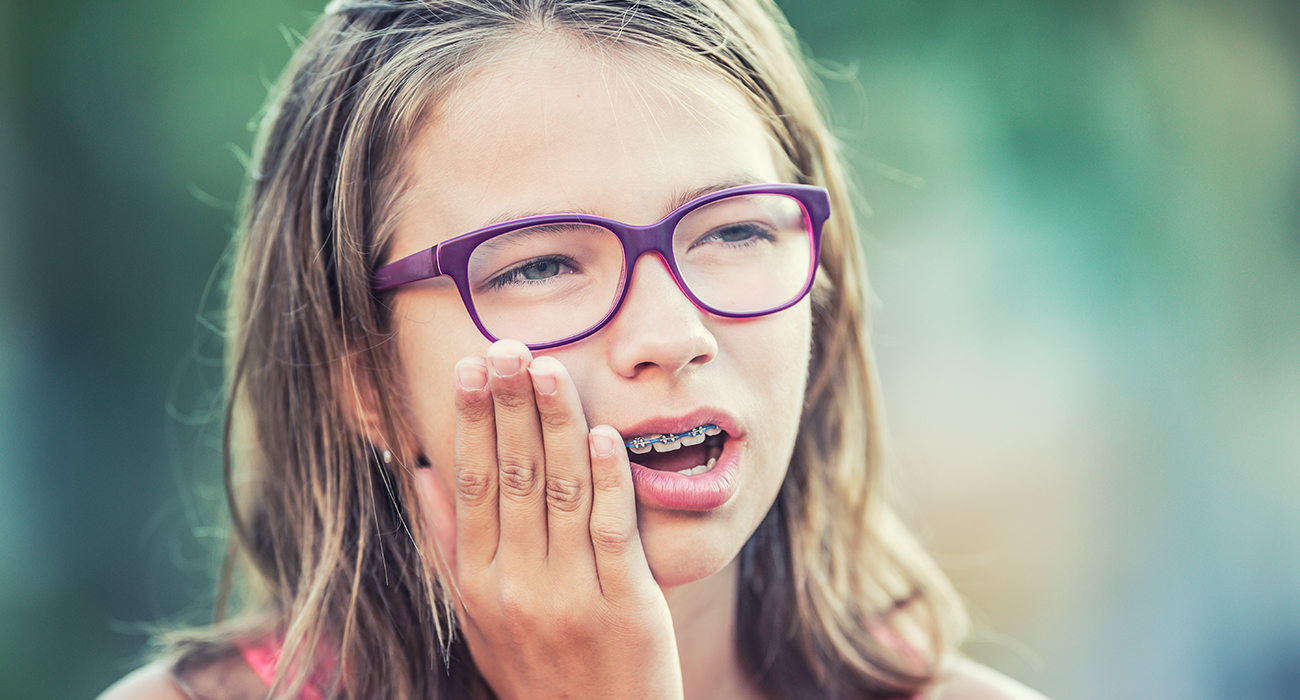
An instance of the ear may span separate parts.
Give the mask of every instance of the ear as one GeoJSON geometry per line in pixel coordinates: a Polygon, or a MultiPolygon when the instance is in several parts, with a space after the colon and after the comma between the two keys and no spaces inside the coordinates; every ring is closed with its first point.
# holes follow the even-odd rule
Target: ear
{"type": "MultiPolygon", "coordinates": [[[[361,353],[350,353],[343,364],[343,376],[341,385],[346,395],[343,402],[349,426],[365,437],[381,454],[386,450],[399,450],[392,441],[418,448],[415,440],[387,433],[383,427],[390,422],[385,419],[375,382],[375,375],[365,367],[361,353]]],[[[436,548],[434,565],[439,568],[438,575],[448,582],[455,582],[452,574],[456,566],[455,539],[455,512],[451,486],[442,480],[443,474],[437,469],[414,469],[413,474],[417,500],[413,514],[418,513],[426,530],[433,533],[436,548]]],[[[430,466],[422,454],[408,455],[410,466],[430,466]]],[[[394,467],[401,461],[407,463],[401,456],[394,455],[394,467]]],[[[392,428],[401,431],[400,423],[392,428]]]]}
{"type": "Polygon", "coordinates": [[[342,378],[341,385],[343,392],[342,405],[349,427],[365,437],[367,441],[381,451],[390,448],[390,438],[383,429],[385,422],[379,407],[379,401],[372,372],[362,366],[361,354],[354,352],[348,354],[342,364],[342,378]]]}

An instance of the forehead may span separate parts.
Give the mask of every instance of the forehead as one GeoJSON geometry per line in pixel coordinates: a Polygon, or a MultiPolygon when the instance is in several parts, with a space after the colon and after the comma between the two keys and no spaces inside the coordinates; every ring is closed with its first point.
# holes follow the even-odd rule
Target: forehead
{"type": "Polygon", "coordinates": [[[639,49],[602,50],[547,35],[512,42],[485,60],[443,99],[433,105],[405,154],[408,194],[394,243],[395,253],[413,252],[441,240],[506,218],[564,211],[580,211],[646,224],[661,217],[683,193],[718,183],[779,180],[786,169],[780,148],[749,99],[725,79],[701,67],[639,49]]]}

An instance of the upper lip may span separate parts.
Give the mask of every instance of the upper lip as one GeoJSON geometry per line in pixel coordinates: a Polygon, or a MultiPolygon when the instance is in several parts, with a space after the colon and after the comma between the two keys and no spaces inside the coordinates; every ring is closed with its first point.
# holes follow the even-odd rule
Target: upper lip
{"type": "Polygon", "coordinates": [[[620,435],[626,440],[639,436],[683,433],[699,425],[714,424],[733,437],[738,437],[741,433],[739,423],[735,417],[720,409],[711,407],[702,407],[678,416],[669,416],[649,418],[619,429],[620,435]]]}

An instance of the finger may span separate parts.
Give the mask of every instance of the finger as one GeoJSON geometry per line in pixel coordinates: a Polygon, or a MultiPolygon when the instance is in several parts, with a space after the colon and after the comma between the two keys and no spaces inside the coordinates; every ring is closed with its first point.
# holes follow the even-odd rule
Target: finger
{"type": "Polygon", "coordinates": [[[592,469],[593,501],[590,522],[590,535],[602,594],[607,598],[633,594],[646,582],[652,579],[639,536],[636,517],[635,493],[626,451],[621,436],[612,427],[603,425],[592,429],[589,434],[590,453],[592,469]]]}
{"type": "Polygon", "coordinates": [[[592,482],[586,422],[575,386],[565,367],[553,357],[543,356],[533,360],[528,369],[533,381],[545,452],[545,480],[548,566],[560,573],[569,575],[593,571],[594,562],[589,530],[592,482]]]}
{"type": "Polygon", "coordinates": [[[499,535],[498,496],[498,469],[496,461],[496,432],[492,397],[487,389],[488,373],[484,358],[468,357],[457,363],[454,374],[456,418],[455,461],[454,471],[457,567],[470,566],[480,570],[490,565],[496,554],[499,535]]]}
{"type": "Polygon", "coordinates": [[[531,377],[526,369],[533,358],[525,345],[514,340],[502,340],[493,344],[486,355],[489,367],[488,385],[492,395],[496,429],[496,457],[498,473],[500,536],[498,557],[540,561],[546,553],[545,466],[541,430],[531,377]]]}

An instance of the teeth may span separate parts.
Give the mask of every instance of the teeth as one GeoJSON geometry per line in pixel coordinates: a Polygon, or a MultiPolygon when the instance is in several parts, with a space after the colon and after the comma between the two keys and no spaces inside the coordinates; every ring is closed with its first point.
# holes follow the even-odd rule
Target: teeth
{"type": "Polygon", "coordinates": [[[670,436],[665,436],[664,441],[658,442],[653,444],[653,449],[657,452],[665,452],[676,451],[682,447],[682,442],[679,440],[670,436]]]}
{"type": "Polygon", "coordinates": [[[692,476],[707,473],[717,464],[717,458],[710,458],[705,465],[699,465],[695,467],[677,472],[678,474],[686,476],[692,476]]]}
{"type": "Polygon", "coordinates": [[[700,444],[708,437],[715,436],[722,433],[722,428],[712,424],[705,424],[693,428],[685,432],[676,434],[642,435],[628,440],[624,443],[633,454],[645,454],[653,450],[657,452],[668,452],[676,450],[683,446],[691,446],[700,444]]]}

